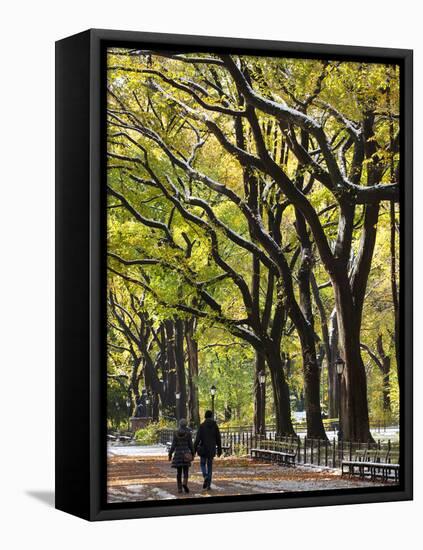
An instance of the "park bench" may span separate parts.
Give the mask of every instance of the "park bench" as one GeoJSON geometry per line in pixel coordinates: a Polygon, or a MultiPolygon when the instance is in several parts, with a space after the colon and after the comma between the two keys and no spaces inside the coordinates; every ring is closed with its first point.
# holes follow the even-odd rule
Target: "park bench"
{"type": "Polygon", "coordinates": [[[221,446],[223,456],[230,456],[231,454],[231,446],[229,445],[222,445],[222,448],[221,446]]]}
{"type": "Polygon", "coordinates": [[[128,442],[132,441],[134,436],[133,436],[132,432],[112,432],[107,435],[107,437],[110,441],[121,442],[128,442]]]}
{"type": "Polygon", "coordinates": [[[257,447],[251,449],[250,453],[251,459],[259,459],[285,465],[286,466],[295,466],[297,454],[297,447],[296,442],[292,441],[286,442],[271,440],[262,440],[257,447]]]}
{"type": "Polygon", "coordinates": [[[116,442],[120,441],[124,441],[128,442],[133,440],[134,434],[131,432],[122,432],[117,431],[113,432],[109,432],[107,435],[107,439],[111,441],[116,441],[116,442]]]}
{"type": "Polygon", "coordinates": [[[363,450],[357,450],[355,454],[354,459],[341,461],[341,475],[347,474],[351,477],[356,475],[362,478],[369,477],[373,480],[379,477],[384,481],[393,480],[398,483],[400,467],[399,462],[391,462],[391,450],[383,451],[380,449],[365,449],[363,450]]]}

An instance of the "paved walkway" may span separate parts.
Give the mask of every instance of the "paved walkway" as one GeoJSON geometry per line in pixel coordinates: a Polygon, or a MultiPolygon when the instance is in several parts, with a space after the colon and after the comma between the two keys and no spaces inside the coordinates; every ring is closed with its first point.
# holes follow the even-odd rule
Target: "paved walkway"
{"type": "Polygon", "coordinates": [[[301,466],[290,468],[244,458],[230,457],[215,459],[212,489],[208,491],[202,491],[202,478],[197,456],[190,470],[190,495],[178,495],[175,478],[176,472],[169,464],[164,447],[129,447],[110,447],[108,461],[108,502],[122,502],[184,498],[189,497],[206,498],[210,496],[223,496],[320,490],[354,488],[369,486],[382,485],[382,482],[374,482],[355,479],[342,478],[339,472],[322,468],[308,468],[301,466]]]}

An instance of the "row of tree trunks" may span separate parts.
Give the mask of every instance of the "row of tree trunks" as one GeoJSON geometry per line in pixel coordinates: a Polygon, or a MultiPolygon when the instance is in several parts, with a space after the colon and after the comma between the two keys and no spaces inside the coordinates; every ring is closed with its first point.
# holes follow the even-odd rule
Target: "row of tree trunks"
{"type": "Polygon", "coordinates": [[[185,417],[192,426],[199,426],[198,377],[198,346],[194,336],[195,332],[196,320],[193,318],[186,321],[179,319],[166,321],[167,350],[167,354],[169,366],[169,371],[174,374],[174,387],[173,398],[175,401],[175,414],[178,419],[185,417]]]}
{"type": "Polygon", "coordinates": [[[132,368],[128,386],[128,395],[131,400],[133,408],[133,414],[137,414],[136,406],[142,397],[144,414],[152,417],[154,421],[159,420],[161,414],[165,416],[180,418],[188,418],[191,425],[199,425],[198,378],[198,348],[195,336],[196,320],[193,318],[186,321],[179,319],[168,319],[161,324],[158,329],[154,330],[145,314],[141,313],[137,314],[140,319],[140,327],[134,331],[123,315],[119,314],[118,305],[111,296],[111,307],[127,340],[132,359],[132,368]],[[140,385],[143,385],[143,395],[140,391],[140,385]],[[144,402],[149,399],[148,405],[144,402]]]}
{"type": "MultiPolygon", "coordinates": [[[[256,432],[264,434],[266,429],[265,421],[266,389],[260,386],[259,375],[266,372],[266,364],[270,372],[275,413],[276,430],[279,435],[291,435],[295,433],[292,425],[289,390],[284,371],[284,362],[281,355],[281,340],[285,322],[285,317],[281,300],[276,290],[276,304],[272,307],[274,300],[274,286],[281,288],[282,283],[281,274],[267,270],[267,293],[263,309],[260,306],[261,261],[256,254],[252,254],[251,300],[253,306],[252,317],[255,332],[261,342],[255,349],[254,396],[254,428],[256,432]],[[276,285],[273,284],[276,277],[276,285]]],[[[263,219],[263,182],[257,178],[249,166],[244,166],[243,172],[244,191],[249,207],[258,219],[263,219]]],[[[246,142],[243,125],[241,119],[235,119],[234,123],[237,146],[244,150],[246,142]]],[[[269,220],[268,234],[280,245],[281,241],[280,224],[276,223],[271,214],[267,211],[269,220]]],[[[248,219],[250,237],[252,242],[263,245],[263,235],[258,232],[256,224],[248,219]]],[[[266,132],[269,136],[277,128],[267,124],[266,132]]],[[[249,73],[245,70],[245,77],[250,80],[249,73]]]]}

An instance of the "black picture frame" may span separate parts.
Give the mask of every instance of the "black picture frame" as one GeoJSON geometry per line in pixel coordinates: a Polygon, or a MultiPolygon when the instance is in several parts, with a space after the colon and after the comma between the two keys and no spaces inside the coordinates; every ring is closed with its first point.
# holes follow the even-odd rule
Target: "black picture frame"
{"type": "Polygon", "coordinates": [[[92,29],[56,42],[56,435],[56,508],[88,520],[103,520],[223,512],[408,500],[412,499],[412,434],[413,430],[412,403],[412,79],[413,54],[411,50],[180,35],[92,29]],[[105,194],[102,190],[105,173],[105,130],[104,101],[105,48],[109,45],[130,46],[135,44],[170,50],[227,52],[262,55],[359,60],[400,64],[401,91],[401,244],[401,388],[400,411],[401,435],[401,478],[399,487],[363,489],[241,497],[211,497],[207,499],[117,504],[107,504],[105,497],[106,478],[105,373],[105,226],[105,194]]]}

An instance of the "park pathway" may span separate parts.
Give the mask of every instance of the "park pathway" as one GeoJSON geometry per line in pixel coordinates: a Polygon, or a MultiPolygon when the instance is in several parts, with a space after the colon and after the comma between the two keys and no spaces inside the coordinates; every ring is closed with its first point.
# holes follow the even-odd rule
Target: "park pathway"
{"type": "Polygon", "coordinates": [[[357,488],[368,486],[382,485],[382,483],[354,479],[342,478],[338,471],[321,468],[311,468],[300,466],[289,468],[258,461],[253,461],[247,457],[233,457],[217,458],[214,463],[214,470],[212,490],[207,492],[202,491],[202,480],[198,456],[194,461],[193,465],[190,469],[190,478],[189,483],[190,491],[189,495],[179,495],[176,488],[175,473],[168,461],[165,448],[159,446],[145,447],[109,447],[108,460],[108,501],[112,503],[120,502],[186,498],[207,498],[211,496],[225,496],[319,490],[357,488]]]}

